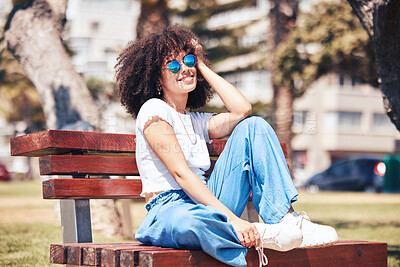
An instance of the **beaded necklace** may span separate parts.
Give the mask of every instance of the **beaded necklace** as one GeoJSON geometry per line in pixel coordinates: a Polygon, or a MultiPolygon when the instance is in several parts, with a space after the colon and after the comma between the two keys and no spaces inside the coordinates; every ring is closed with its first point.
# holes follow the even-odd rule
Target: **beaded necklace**
{"type": "MultiPolygon", "coordinates": [[[[184,122],[183,121],[181,117],[181,113],[180,113],[178,108],[174,108],[165,98],[164,101],[175,110],[178,114],[178,116],[183,125],[183,126],[188,138],[190,141],[192,145],[196,145],[197,143],[197,138],[196,134],[194,130],[194,127],[193,130],[195,138],[194,142],[191,140],[193,139],[191,139],[184,122]]],[[[192,125],[193,128],[193,122],[191,116],[189,115],[192,125]]]]}

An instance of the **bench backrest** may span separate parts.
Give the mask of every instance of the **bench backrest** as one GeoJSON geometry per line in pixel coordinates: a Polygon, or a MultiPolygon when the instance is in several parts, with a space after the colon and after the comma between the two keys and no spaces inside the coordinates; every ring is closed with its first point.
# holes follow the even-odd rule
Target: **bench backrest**
{"type": "MultiPolygon", "coordinates": [[[[135,143],[135,135],[55,130],[48,130],[16,137],[10,140],[12,156],[40,157],[39,164],[41,175],[61,175],[57,178],[53,177],[43,182],[43,199],[61,199],[60,206],[63,243],[79,243],[92,242],[91,216],[89,199],[111,199],[138,198],[142,190],[141,180],[137,177],[133,179],[104,179],[110,176],[138,176],[138,171],[135,158],[136,141],[135,143]],[[67,178],[60,178],[70,174],[75,179],[67,178]]],[[[224,149],[227,140],[214,140],[208,147],[211,159],[211,168],[207,171],[206,175],[211,172],[218,157],[224,149]]],[[[286,147],[283,143],[282,147],[286,157],[286,147]]]]}
{"type": "MultiPolygon", "coordinates": [[[[105,199],[132,198],[138,197],[141,191],[141,184],[140,179],[102,179],[109,176],[135,176],[139,175],[135,159],[136,139],[134,134],[120,134],[55,130],[44,131],[11,138],[11,156],[18,156],[40,157],[40,175],[72,175],[74,179],[62,178],[50,179],[43,182],[43,198],[48,199],[84,199],[101,198],[105,199]]],[[[214,140],[208,147],[211,159],[211,168],[206,172],[206,176],[211,172],[218,157],[224,149],[227,140],[214,140]]],[[[287,156],[285,143],[281,145],[286,158],[287,156]]]]}

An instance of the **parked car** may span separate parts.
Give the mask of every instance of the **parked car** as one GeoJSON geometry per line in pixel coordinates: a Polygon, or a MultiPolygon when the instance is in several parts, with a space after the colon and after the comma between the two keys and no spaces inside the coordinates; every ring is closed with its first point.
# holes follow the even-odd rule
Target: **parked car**
{"type": "Polygon", "coordinates": [[[4,165],[0,163],[0,181],[10,181],[11,179],[11,177],[5,165],[4,165]]]}
{"type": "Polygon", "coordinates": [[[385,163],[381,159],[375,158],[348,158],[333,163],[328,169],[309,178],[303,187],[310,192],[318,192],[319,190],[338,191],[357,191],[380,192],[383,190],[383,176],[385,175],[386,169],[385,163]]]}

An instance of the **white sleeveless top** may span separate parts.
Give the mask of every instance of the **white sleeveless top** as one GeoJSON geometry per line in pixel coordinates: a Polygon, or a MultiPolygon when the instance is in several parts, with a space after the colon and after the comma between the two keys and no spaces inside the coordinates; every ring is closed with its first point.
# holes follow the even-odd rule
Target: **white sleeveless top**
{"type": "Polygon", "coordinates": [[[207,127],[209,119],[215,114],[209,113],[190,112],[186,111],[184,115],[179,113],[165,102],[156,98],[152,98],[145,102],[140,109],[137,117],[136,126],[136,160],[142,183],[142,191],[141,196],[144,197],[145,193],[149,193],[165,191],[173,189],[182,189],[164,165],[153,152],[146,140],[143,133],[143,129],[146,122],[156,116],[166,121],[172,126],[190,169],[203,181],[205,180],[204,175],[205,171],[209,169],[210,165],[210,160],[206,142],[211,142],[208,135],[207,127]],[[197,144],[191,143],[197,139],[197,144]]]}

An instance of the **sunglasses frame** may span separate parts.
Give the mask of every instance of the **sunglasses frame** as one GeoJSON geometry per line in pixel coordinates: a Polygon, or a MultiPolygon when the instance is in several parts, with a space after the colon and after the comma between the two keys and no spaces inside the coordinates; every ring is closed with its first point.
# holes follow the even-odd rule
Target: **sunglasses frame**
{"type": "MultiPolygon", "coordinates": [[[[181,68],[181,64],[179,61],[175,60],[174,60],[170,62],[169,62],[166,68],[163,69],[168,69],[171,73],[175,74],[179,73],[179,72],[181,68]]],[[[192,54],[188,54],[183,58],[183,62],[186,66],[190,67],[194,67],[196,64],[197,63],[196,56],[192,54]],[[189,62],[187,62],[187,57],[193,57],[194,61],[193,65],[189,62]]]]}

